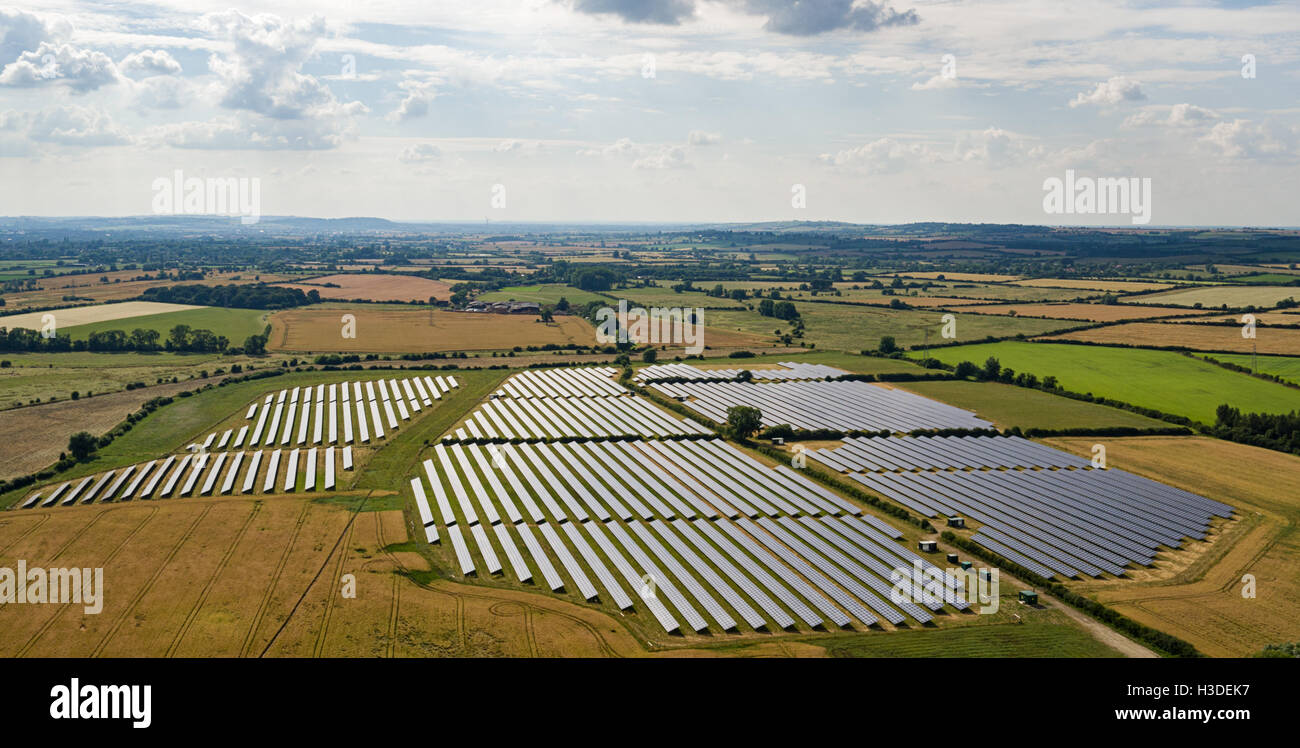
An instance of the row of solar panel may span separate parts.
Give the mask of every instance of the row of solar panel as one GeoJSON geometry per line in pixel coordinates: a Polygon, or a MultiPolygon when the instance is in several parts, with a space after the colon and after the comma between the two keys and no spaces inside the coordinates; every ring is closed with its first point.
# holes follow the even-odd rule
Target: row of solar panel
{"type": "Polygon", "coordinates": [[[599,438],[639,434],[644,437],[711,433],[693,421],[676,419],[637,397],[566,397],[545,399],[499,398],[489,400],[468,417],[462,429],[456,432],[457,438],[545,438],[578,437],[599,438]]]}
{"type": "Polygon", "coordinates": [[[764,381],[808,380],[829,378],[845,375],[847,371],[823,364],[811,364],[799,362],[780,362],[780,368],[758,369],[706,369],[680,363],[661,364],[644,367],[638,370],[634,378],[638,383],[666,379],[705,380],[736,377],[743,371],[750,371],[754,380],[764,381]]]}
{"type": "Polygon", "coordinates": [[[611,379],[618,371],[610,367],[580,367],[578,368],[534,369],[519,373],[503,384],[497,394],[518,398],[582,397],[613,396],[627,393],[626,388],[611,379]]]}
{"type": "MultiPolygon", "coordinates": [[[[318,474],[321,479],[322,490],[334,490],[336,483],[335,447],[324,448],[318,466],[318,449],[290,450],[283,461],[281,450],[271,450],[263,461],[263,451],[205,453],[176,455],[64,482],[52,488],[35,492],[21,503],[20,508],[49,507],[56,505],[90,504],[96,500],[105,502],[192,495],[230,494],[239,486],[239,492],[244,494],[256,492],[273,493],[277,484],[283,492],[316,490],[318,474]]],[[[347,446],[339,450],[344,471],[353,469],[352,447],[347,446]]]]}
{"type": "Polygon", "coordinates": [[[904,436],[881,438],[856,437],[844,439],[838,448],[809,450],[807,456],[838,471],[894,471],[1031,467],[1089,468],[1089,461],[1068,453],[1018,437],[982,436],[904,436]]]}
{"type": "Polygon", "coordinates": [[[948,428],[989,428],[992,424],[976,417],[973,413],[904,391],[856,381],[813,381],[807,382],[746,383],[734,382],[655,384],[650,386],[665,395],[682,400],[685,405],[716,422],[726,422],[728,408],[737,405],[753,406],[762,410],[762,424],[767,427],[785,424],[801,429],[868,430],[888,430],[894,432],[948,428]]]}
{"type": "MultiPolygon", "coordinates": [[[[529,578],[517,568],[524,565],[496,505],[520,534],[539,568],[554,590],[561,581],[529,532],[529,520],[541,531],[585,599],[598,594],[585,573],[589,569],[621,609],[633,604],[617,580],[621,575],[668,631],[677,630],[679,623],[647,585],[659,590],[686,623],[698,632],[707,625],[678,588],[678,583],[725,631],[735,627],[735,620],[703,587],[710,587],[755,629],[764,618],[744,602],[746,596],[771,616],[779,606],[752,596],[762,588],[788,604],[799,599],[800,617],[811,627],[820,623],[812,607],[840,626],[850,624],[844,610],[867,626],[882,617],[895,623],[930,620],[931,612],[911,602],[892,600],[891,571],[924,561],[893,540],[902,535],[875,517],[857,517],[858,509],[788,469],[768,469],[720,441],[677,443],[608,443],[519,445],[515,447],[439,446],[424,468],[435,499],[428,501],[420,478],[412,479],[412,489],[429,542],[439,541],[435,505],[464,575],[477,571],[465,531],[466,527],[489,573],[501,573],[501,563],[482,526],[491,526],[521,582],[529,578]],[[585,571],[558,539],[558,526],[588,564],[585,571]],[[798,595],[775,582],[774,575],[793,587],[798,595]],[[753,578],[738,571],[730,562],[741,564],[753,578]],[[587,542],[588,537],[602,550],[603,558],[587,542]],[[715,541],[706,543],[691,527],[715,541]],[[727,569],[716,562],[730,558],[727,569]],[[677,552],[675,557],[655,537],[677,552]]],[[[964,609],[956,580],[944,576],[946,599],[964,609]]],[[[771,620],[783,629],[791,623],[774,615],[771,620]]],[[[924,604],[934,611],[943,605],[933,599],[924,604]]]]}
{"type": "Polygon", "coordinates": [[[1186,538],[1204,539],[1213,517],[1231,517],[1231,506],[1115,469],[1103,470],[1019,470],[978,472],[855,473],[850,476],[877,492],[926,516],[959,515],[982,524],[972,539],[1043,576],[1122,575],[1129,564],[1151,566],[1160,547],[1178,548],[1186,538]]]}
{"type": "Polygon", "coordinates": [[[237,432],[230,429],[221,434],[211,433],[202,444],[204,450],[238,449],[246,445],[274,446],[278,442],[280,446],[314,444],[354,444],[353,413],[355,409],[356,424],[355,443],[370,443],[372,428],[376,439],[383,438],[385,418],[390,430],[397,430],[400,420],[404,422],[459,384],[453,376],[423,377],[358,381],[289,389],[267,395],[260,407],[255,401],[246,412],[246,421],[258,416],[250,435],[248,425],[241,426],[237,432]]]}

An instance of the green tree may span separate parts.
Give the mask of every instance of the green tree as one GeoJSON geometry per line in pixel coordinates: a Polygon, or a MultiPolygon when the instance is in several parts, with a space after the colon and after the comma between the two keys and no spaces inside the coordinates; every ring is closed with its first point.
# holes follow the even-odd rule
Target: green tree
{"type": "Polygon", "coordinates": [[[74,434],[70,437],[68,445],[68,450],[75,459],[82,460],[94,453],[98,447],[98,440],[89,432],[82,431],[74,434]]]}
{"type": "Polygon", "coordinates": [[[751,406],[738,405],[728,408],[727,426],[732,435],[739,440],[746,440],[760,429],[762,425],[762,414],[759,409],[751,406]]]}
{"type": "Polygon", "coordinates": [[[657,361],[658,351],[653,348],[649,348],[643,353],[642,360],[646,363],[653,364],[657,361]]]}
{"type": "Polygon", "coordinates": [[[887,354],[897,352],[899,349],[897,345],[895,337],[886,335],[881,338],[878,350],[883,353],[887,354]]]}

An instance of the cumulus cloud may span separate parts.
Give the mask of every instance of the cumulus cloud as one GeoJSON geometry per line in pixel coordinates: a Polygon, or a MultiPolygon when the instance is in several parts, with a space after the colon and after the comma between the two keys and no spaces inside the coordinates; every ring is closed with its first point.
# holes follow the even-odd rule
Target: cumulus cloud
{"type": "Polygon", "coordinates": [[[35,50],[41,42],[54,41],[70,32],[70,28],[65,24],[48,24],[36,15],[22,11],[0,8],[0,66],[15,61],[22,52],[35,50]]]}
{"type": "Polygon", "coordinates": [[[1272,123],[1259,123],[1244,119],[1218,122],[1201,140],[1224,158],[1238,160],[1290,160],[1296,153],[1297,133],[1294,129],[1272,123]]]}
{"type": "Polygon", "coordinates": [[[98,51],[78,48],[66,43],[56,44],[42,41],[36,50],[23,52],[15,61],[5,65],[0,74],[0,85],[25,88],[35,87],[60,81],[76,93],[86,93],[118,81],[121,77],[116,66],[108,56],[98,51]]]}
{"type": "Polygon", "coordinates": [[[885,2],[872,2],[868,0],[800,0],[794,3],[787,0],[745,0],[743,8],[750,13],[768,16],[764,28],[777,33],[799,36],[809,36],[840,30],[869,32],[888,27],[916,25],[920,20],[914,9],[898,12],[885,2]]]}
{"type": "Polygon", "coordinates": [[[398,87],[407,93],[396,110],[388,114],[388,119],[395,121],[402,121],[425,116],[429,113],[431,103],[436,95],[431,82],[407,78],[399,83],[398,87]]]}
{"type": "Polygon", "coordinates": [[[634,169],[642,169],[655,170],[685,168],[689,166],[686,157],[685,147],[678,145],[661,146],[634,161],[632,165],[634,169]]]}
{"type": "Polygon", "coordinates": [[[440,160],[442,155],[441,150],[437,146],[427,143],[422,143],[406,147],[397,158],[404,163],[419,163],[440,160]]]}
{"type": "Polygon", "coordinates": [[[1140,82],[1121,76],[1116,76],[1097,84],[1093,90],[1087,93],[1081,92],[1077,94],[1075,98],[1068,103],[1072,109],[1083,106],[1114,106],[1122,103],[1146,100],[1147,96],[1142,90],[1140,82]]]}
{"type": "Polygon", "coordinates": [[[887,174],[901,171],[910,157],[921,156],[922,150],[917,146],[906,146],[891,138],[886,137],[832,154],[823,154],[818,157],[822,162],[834,166],[872,174],[887,174]]]}
{"type": "Polygon", "coordinates": [[[146,110],[156,109],[165,110],[179,109],[192,102],[197,98],[192,84],[178,77],[160,75],[146,78],[133,84],[133,104],[137,109],[146,110]]]}
{"type": "Polygon", "coordinates": [[[938,90],[956,87],[957,81],[956,76],[947,76],[940,74],[936,74],[923,82],[915,82],[911,87],[912,90],[922,91],[927,90],[938,90]]]}
{"type": "Polygon", "coordinates": [[[708,146],[720,144],[722,141],[722,137],[719,133],[714,133],[698,130],[694,130],[689,133],[687,141],[690,146],[708,146]]]}
{"type": "Polygon", "coordinates": [[[124,145],[131,142],[131,138],[105,113],[97,109],[72,105],[44,109],[31,115],[28,136],[34,141],[76,146],[103,146],[124,145]]]}
{"type": "Polygon", "coordinates": [[[1149,109],[1135,114],[1127,118],[1123,124],[1127,127],[1160,126],[1183,128],[1190,128],[1208,125],[1221,119],[1217,113],[1211,110],[1188,103],[1181,103],[1168,108],[1167,112],[1162,109],[1149,109]]]}
{"type": "MultiPolygon", "coordinates": [[[[766,17],[765,29],[776,33],[798,36],[811,36],[838,30],[869,32],[888,27],[916,25],[920,19],[914,10],[897,11],[886,2],[874,2],[870,0],[726,0],[742,12],[766,17]]],[[[566,0],[576,12],[594,15],[611,15],[630,23],[676,25],[695,17],[697,0],[566,0]]]]}
{"type": "Polygon", "coordinates": [[[143,50],[127,56],[119,65],[119,69],[126,75],[132,78],[143,78],[162,75],[175,75],[182,72],[182,66],[166,50],[143,50]]]}
{"type": "Polygon", "coordinates": [[[213,54],[209,59],[209,68],[218,78],[222,87],[220,104],[226,108],[249,111],[275,119],[325,118],[347,116],[365,111],[360,102],[340,103],[324,83],[313,76],[301,73],[302,66],[312,55],[317,43],[325,34],[325,21],[319,17],[290,21],[268,14],[251,16],[232,10],[204,15],[197,23],[200,28],[212,35],[233,43],[229,54],[213,54]]]}

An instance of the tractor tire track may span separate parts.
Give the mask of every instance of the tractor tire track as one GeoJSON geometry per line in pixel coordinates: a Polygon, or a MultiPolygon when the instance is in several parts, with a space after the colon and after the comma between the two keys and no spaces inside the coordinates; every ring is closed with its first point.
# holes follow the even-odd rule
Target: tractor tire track
{"type": "Polygon", "coordinates": [[[303,527],[312,504],[304,501],[302,509],[298,516],[292,533],[276,566],[239,652],[239,657],[248,657],[254,639],[272,599],[276,588],[303,527]]]}
{"type": "Polygon", "coordinates": [[[177,631],[164,656],[168,658],[174,657],[183,639],[188,632],[206,601],[212,589],[225,570],[236,549],[242,540],[251,524],[260,512],[263,503],[259,501],[253,503],[252,511],[248,515],[236,536],[221,558],[216,568],[205,585],[198,599],[177,631]]]}

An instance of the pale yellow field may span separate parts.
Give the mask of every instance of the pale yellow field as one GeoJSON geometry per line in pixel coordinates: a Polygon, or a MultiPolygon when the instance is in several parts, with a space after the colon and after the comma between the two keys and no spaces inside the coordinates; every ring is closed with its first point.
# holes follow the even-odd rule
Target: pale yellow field
{"type": "Polygon", "coordinates": [[[941,278],[946,280],[980,282],[1002,282],[1018,280],[1022,276],[982,273],[971,273],[934,271],[932,272],[907,272],[887,274],[883,277],[891,277],[898,276],[906,278],[927,279],[933,280],[941,278]]]}
{"type": "Polygon", "coordinates": [[[132,318],[142,316],[201,309],[206,307],[201,306],[142,301],[130,301],[118,303],[72,307],[41,312],[34,312],[4,317],[0,317],[0,327],[11,329],[25,328],[40,331],[44,325],[42,318],[46,315],[54,315],[56,327],[63,328],[92,323],[132,318]]]}
{"type": "Polygon", "coordinates": [[[501,350],[519,346],[551,344],[568,345],[590,345],[595,343],[595,330],[586,320],[571,316],[558,316],[553,323],[542,323],[537,316],[458,312],[439,310],[371,309],[358,306],[350,308],[319,309],[303,308],[279,312],[271,317],[272,330],[269,349],[281,351],[316,352],[424,352],[470,350],[501,350]],[[343,338],[343,314],[355,315],[355,338],[343,338]]]}
{"type": "Polygon", "coordinates": [[[1171,284],[1154,282],[1132,281],[1118,281],[1075,279],[1038,278],[1014,281],[1014,285],[1076,289],[1082,289],[1117,292],[1128,292],[1151,291],[1170,288],[1171,284]]]}

